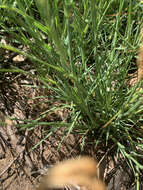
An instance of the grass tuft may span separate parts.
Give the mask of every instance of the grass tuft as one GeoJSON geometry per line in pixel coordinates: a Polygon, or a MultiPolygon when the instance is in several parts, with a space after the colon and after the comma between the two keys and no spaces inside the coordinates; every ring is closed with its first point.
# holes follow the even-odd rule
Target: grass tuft
{"type": "MultiPolygon", "coordinates": [[[[41,122],[39,117],[33,124],[35,127],[35,122],[39,125],[50,125],[49,134],[44,137],[46,138],[58,128],[62,126],[66,126],[67,135],[73,132],[83,134],[83,142],[80,142],[83,146],[85,137],[89,134],[95,139],[92,143],[97,145],[104,144],[107,146],[111,142],[116,145],[117,149],[128,161],[130,166],[136,172],[136,179],[138,180],[138,172],[143,169],[143,165],[139,162],[143,155],[140,155],[138,150],[143,151],[142,141],[143,135],[142,121],[143,105],[143,91],[140,82],[131,87],[126,83],[131,72],[133,75],[136,70],[136,61],[137,49],[140,44],[140,38],[139,34],[142,21],[142,5],[141,1],[122,0],[100,1],[89,0],[71,1],[73,0],[61,1],[40,0],[34,1],[27,0],[23,1],[17,0],[15,1],[2,1],[0,8],[1,17],[0,22],[3,33],[8,32],[12,39],[11,44],[15,41],[28,47],[28,53],[10,45],[6,45],[0,44],[0,47],[23,55],[32,61],[32,66],[37,72],[36,76],[42,83],[44,88],[52,90],[54,94],[52,110],[61,109],[54,104],[55,101],[60,101],[62,106],[70,111],[70,117],[67,121],[41,122]]],[[[23,72],[11,66],[12,72],[23,72]]],[[[0,69],[0,72],[8,71],[0,69]]],[[[27,71],[22,71],[26,74],[27,71]]]]}

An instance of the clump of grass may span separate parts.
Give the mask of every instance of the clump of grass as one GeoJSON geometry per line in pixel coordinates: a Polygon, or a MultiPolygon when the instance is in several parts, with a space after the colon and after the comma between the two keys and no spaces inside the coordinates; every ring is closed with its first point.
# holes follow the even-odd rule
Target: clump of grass
{"type": "MultiPolygon", "coordinates": [[[[49,135],[57,128],[63,125],[67,127],[66,130],[68,135],[71,131],[83,133],[83,138],[88,134],[93,136],[98,146],[101,142],[108,146],[108,142],[112,142],[116,145],[117,149],[128,161],[131,167],[138,173],[143,167],[139,161],[142,157],[137,150],[143,151],[142,142],[143,132],[142,125],[143,99],[142,95],[143,91],[140,87],[139,83],[130,88],[127,84],[128,74],[135,68],[136,62],[135,60],[140,41],[139,35],[142,15],[142,8],[139,1],[134,2],[129,0],[96,1],[90,0],[78,1],[66,0],[68,1],[48,0],[26,1],[17,0],[8,5],[5,3],[1,4],[0,11],[2,15],[7,15],[1,22],[1,27],[10,34],[17,43],[21,43],[25,45],[29,48],[29,52],[26,53],[12,46],[8,46],[0,45],[3,48],[22,54],[32,60],[32,63],[37,73],[36,77],[42,82],[44,88],[52,90],[55,94],[53,98],[53,102],[58,101],[62,102],[60,109],[65,108],[70,110],[70,119],[66,122],[61,121],[48,123],[40,122],[39,118],[33,122],[33,127],[36,124],[50,125],[49,135]],[[7,25],[7,21],[11,27],[11,30],[7,25]]],[[[52,110],[58,108],[53,105],[52,110]]],[[[17,70],[17,71],[26,73],[25,71],[17,70]]],[[[11,69],[18,69],[11,66],[11,69]]]]}

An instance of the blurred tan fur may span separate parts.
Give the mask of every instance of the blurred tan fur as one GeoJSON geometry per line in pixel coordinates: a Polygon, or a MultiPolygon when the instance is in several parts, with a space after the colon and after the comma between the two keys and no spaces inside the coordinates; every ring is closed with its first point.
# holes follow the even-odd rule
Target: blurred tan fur
{"type": "Polygon", "coordinates": [[[142,80],[143,78],[143,29],[142,27],[141,34],[141,38],[142,42],[140,47],[139,50],[137,62],[138,68],[138,81],[142,80]]]}
{"type": "Polygon", "coordinates": [[[70,188],[72,189],[76,189],[76,186],[84,187],[84,189],[91,190],[106,190],[104,183],[97,178],[97,165],[96,161],[92,158],[88,157],[77,157],[79,158],[67,160],[60,163],[55,166],[50,170],[48,175],[43,178],[39,187],[38,190],[45,190],[57,188],[62,188],[66,186],[72,187],[70,188]]]}

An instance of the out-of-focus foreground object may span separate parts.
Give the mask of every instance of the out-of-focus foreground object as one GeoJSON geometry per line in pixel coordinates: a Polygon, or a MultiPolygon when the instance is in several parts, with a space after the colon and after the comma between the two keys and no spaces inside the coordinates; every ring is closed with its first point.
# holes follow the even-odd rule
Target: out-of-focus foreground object
{"type": "Polygon", "coordinates": [[[93,158],[84,156],[85,157],[78,157],[74,159],[70,159],[59,163],[49,170],[49,172],[41,181],[41,183],[38,189],[39,190],[57,189],[58,188],[70,187],[70,189],[74,189],[101,190],[106,190],[106,188],[104,184],[101,180],[98,179],[97,174],[97,164],[95,160],[93,158]]]}
{"type": "Polygon", "coordinates": [[[141,36],[142,42],[139,50],[137,62],[138,68],[138,81],[142,80],[143,78],[143,27],[141,31],[141,36]]]}

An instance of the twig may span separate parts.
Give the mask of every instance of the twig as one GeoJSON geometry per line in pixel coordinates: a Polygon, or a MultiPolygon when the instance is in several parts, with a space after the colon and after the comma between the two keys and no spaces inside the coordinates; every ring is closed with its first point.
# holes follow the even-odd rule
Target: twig
{"type": "Polygon", "coordinates": [[[100,160],[97,165],[97,167],[99,167],[101,163],[102,162],[109,152],[110,150],[111,152],[111,150],[115,145],[114,143],[107,151],[104,155],[100,160]]]}

